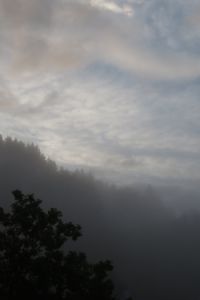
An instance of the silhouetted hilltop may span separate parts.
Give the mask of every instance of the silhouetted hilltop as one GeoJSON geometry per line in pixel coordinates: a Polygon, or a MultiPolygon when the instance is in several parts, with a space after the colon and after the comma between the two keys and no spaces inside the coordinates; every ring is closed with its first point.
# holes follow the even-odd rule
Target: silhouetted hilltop
{"type": "MultiPolygon", "coordinates": [[[[138,214],[144,214],[145,219],[151,215],[154,220],[160,217],[157,213],[158,207],[164,214],[164,209],[157,196],[150,187],[143,191],[130,188],[120,188],[106,184],[95,179],[92,175],[88,174],[81,170],[73,172],[57,167],[55,162],[45,157],[41,152],[38,147],[33,144],[25,144],[20,141],[11,139],[10,136],[4,139],[0,136],[0,179],[1,183],[0,190],[2,201],[4,201],[2,195],[7,199],[12,190],[18,188],[27,193],[33,192],[46,201],[46,205],[50,206],[55,204],[61,208],[66,210],[68,214],[78,222],[88,221],[88,216],[95,219],[103,210],[106,215],[111,211],[121,215],[133,210],[132,212],[138,219],[138,214]]],[[[128,223],[128,215],[126,219],[128,223]]]]}

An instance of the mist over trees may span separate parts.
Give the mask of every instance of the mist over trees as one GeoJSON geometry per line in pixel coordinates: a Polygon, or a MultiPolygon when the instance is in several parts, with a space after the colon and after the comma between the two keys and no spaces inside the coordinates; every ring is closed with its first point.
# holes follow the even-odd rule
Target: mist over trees
{"type": "Polygon", "coordinates": [[[12,190],[19,189],[27,193],[33,193],[43,200],[43,207],[47,209],[55,207],[62,211],[65,220],[70,220],[74,223],[83,226],[83,237],[76,244],[75,249],[86,252],[91,260],[102,259],[111,259],[114,265],[113,279],[118,293],[124,298],[130,294],[135,299],[143,300],[200,299],[200,218],[198,213],[185,213],[177,215],[165,205],[153,188],[119,187],[103,183],[89,175],[79,171],[73,172],[58,168],[55,163],[45,158],[38,148],[33,145],[28,145],[10,138],[4,139],[0,138],[0,206],[8,207],[10,203],[12,190]]]}

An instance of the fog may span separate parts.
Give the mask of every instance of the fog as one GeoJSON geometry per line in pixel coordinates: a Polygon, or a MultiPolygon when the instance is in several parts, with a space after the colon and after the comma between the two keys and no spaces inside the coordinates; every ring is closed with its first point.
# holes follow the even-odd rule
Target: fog
{"type": "Polygon", "coordinates": [[[134,299],[199,299],[200,295],[199,279],[200,275],[200,261],[199,257],[200,245],[200,224],[198,191],[176,187],[156,187],[142,185],[138,186],[115,186],[96,179],[92,175],[79,170],[73,172],[58,168],[54,162],[47,159],[35,145],[26,145],[19,141],[8,138],[4,139],[0,138],[0,200],[1,206],[8,206],[12,198],[11,191],[15,189],[20,189],[25,193],[34,193],[36,197],[42,199],[44,207],[55,207],[62,210],[65,219],[81,225],[83,234],[80,242],[76,243],[76,249],[86,252],[90,260],[94,260],[106,258],[111,260],[114,265],[113,277],[117,292],[120,296],[131,294],[134,299]]]}

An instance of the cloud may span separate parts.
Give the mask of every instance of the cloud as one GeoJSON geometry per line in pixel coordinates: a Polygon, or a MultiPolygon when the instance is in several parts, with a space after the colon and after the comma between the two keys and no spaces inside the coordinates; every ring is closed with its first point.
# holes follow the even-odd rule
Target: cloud
{"type": "Polygon", "coordinates": [[[36,142],[47,155],[63,165],[90,169],[96,173],[104,174],[108,177],[121,182],[130,183],[136,180],[141,181],[166,180],[170,177],[172,181],[187,179],[198,180],[199,176],[199,171],[198,167],[200,158],[199,153],[200,147],[199,138],[199,104],[198,100],[199,88],[197,83],[190,87],[181,84],[175,88],[172,83],[168,85],[142,82],[127,77],[123,78],[116,70],[108,70],[106,66],[94,73],[93,69],[84,70],[80,73],[69,74],[65,73],[58,77],[36,78],[20,91],[22,81],[10,86],[11,90],[15,91],[15,97],[23,100],[13,109],[1,114],[1,128],[2,132],[19,138],[23,140],[36,142]]]}
{"type": "Polygon", "coordinates": [[[18,103],[18,99],[15,97],[14,93],[10,90],[9,85],[6,81],[1,78],[0,79],[0,111],[3,112],[8,112],[10,113],[13,109],[17,107],[18,103]]]}
{"type": "Polygon", "coordinates": [[[98,8],[110,11],[116,13],[123,14],[128,16],[132,16],[134,13],[133,7],[127,3],[127,4],[120,5],[113,1],[103,0],[90,0],[91,5],[98,8]]]}
{"type": "Polygon", "coordinates": [[[123,12],[123,1],[113,1],[110,9],[106,8],[105,1],[99,1],[92,4],[88,1],[45,1],[18,0],[14,3],[10,0],[0,0],[0,17],[2,24],[0,31],[1,42],[0,49],[2,54],[0,60],[0,116],[1,130],[4,135],[12,135],[24,140],[35,141],[48,156],[56,158],[59,150],[59,162],[66,165],[81,166],[98,170],[103,168],[122,180],[134,180],[134,178],[186,178],[199,179],[199,99],[199,85],[197,81],[200,74],[199,51],[197,40],[199,34],[195,24],[187,27],[188,21],[185,15],[187,4],[185,0],[164,2],[159,0],[143,1],[126,1],[126,5],[130,5],[135,13],[130,18],[123,12]]]}
{"type": "Polygon", "coordinates": [[[153,52],[151,50],[147,51],[141,48],[141,49],[136,46],[129,47],[120,40],[120,39],[112,37],[111,42],[107,41],[107,51],[105,52],[101,49],[103,54],[106,53],[104,59],[107,63],[111,63],[119,68],[147,78],[166,80],[172,80],[193,79],[200,76],[200,63],[197,56],[190,57],[184,54],[164,54],[160,55],[153,52]]]}
{"type": "Polygon", "coordinates": [[[88,6],[80,4],[71,4],[67,1],[65,4],[60,1],[56,3],[50,0],[40,1],[27,1],[19,0],[15,2],[0,0],[0,15],[3,25],[2,29],[7,41],[7,46],[10,51],[10,63],[7,67],[17,72],[21,70],[27,70],[28,72],[44,70],[46,71],[60,69],[70,67],[79,64],[79,60],[84,61],[84,44],[82,48],[79,43],[82,36],[77,32],[70,32],[70,30],[65,30],[65,28],[71,28],[74,22],[79,21],[79,27],[89,14],[89,10],[88,6]],[[80,49],[76,50],[79,44],[80,49]]]}
{"type": "MultiPolygon", "coordinates": [[[[129,1],[125,4],[121,4],[117,2],[103,0],[86,2],[78,1],[72,2],[67,0],[54,2],[50,0],[39,1],[39,0],[34,1],[16,0],[14,4],[11,0],[0,0],[0,17],[2,21],[2,25],[0,33],[4,39],[3,47],[9,50],[1,62],[8,71],[17,74],[22,71],[30,74],[32,72],[57,72],[63,70],[70,70],[79,68],[94,63],[98,61],[116,66],[117,68],[148,78],[169,80],[180,79],[190,79],[200,76],[200,69],[199,56],[184,52],[183,53],[177,52],[172,49],[159,50],[146,43],[145,39],[150,37],[146,36],[146,6],[145,2],[137,8],[141,12],[145,11],[145,16],[140,21],[137,17],[137,13],[133,18],[119,19],[115,12],[122,14],[121,18],[133,13],[136,2],[129,1]],[[106,9],[115,14],[106,15],[106,9]]],[[[166,18],[161,10],[159,17],[161,20],[166,18]]],[[[148,5],[150,13],[153,5],[148,5]]],[[[155,14],[154,25],[158,18],[155,14]]],[[[171,17],[167,17],[169,22],[171,17]]],[[[151,22],[149,29],[151,29],[151,22]]]]}

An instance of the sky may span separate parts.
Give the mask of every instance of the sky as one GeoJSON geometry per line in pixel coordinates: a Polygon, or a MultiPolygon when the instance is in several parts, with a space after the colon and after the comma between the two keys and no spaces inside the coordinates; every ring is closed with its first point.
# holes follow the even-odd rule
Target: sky
{"type": "Polygon", "coordinates": [[[148,182],[185,184],[185,182],[198,184],[200,177],[200,101],[200,4],[197,0],[58,0],[0,0],[0,132],[4,137],[9,136],[37,144],[44,153],[59,164],[71,169],[82,168],[88,170],[101,177],[119,183],[148,182]]]}

